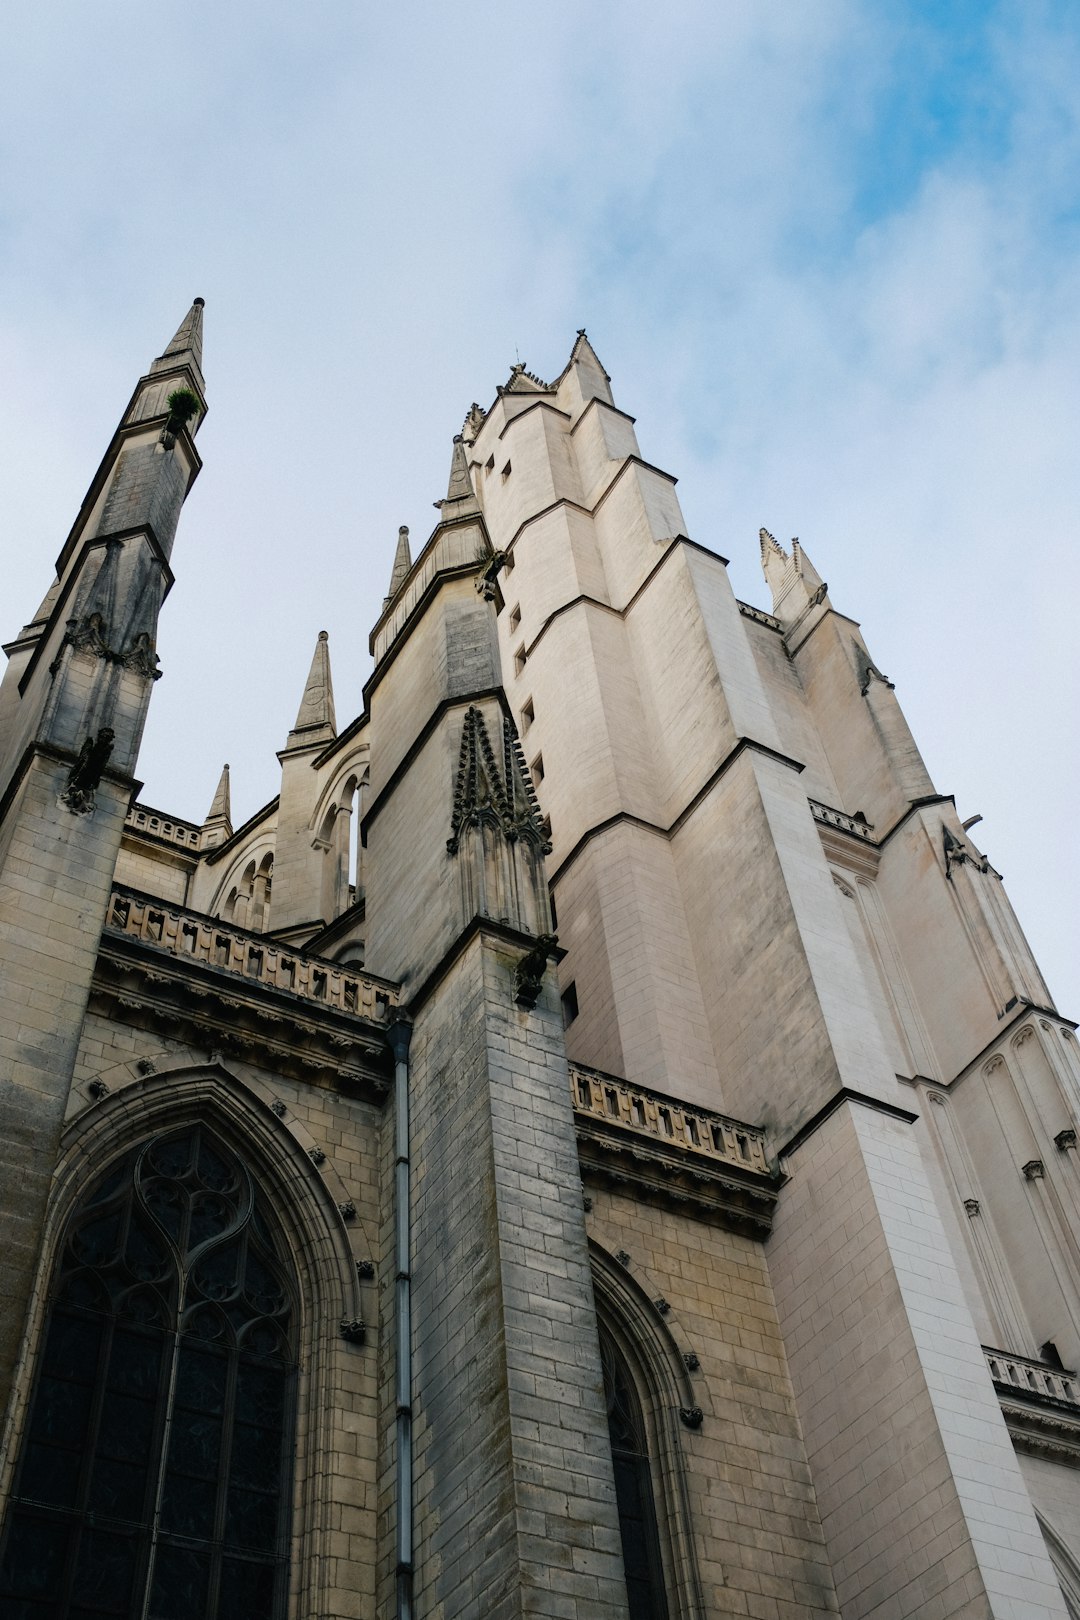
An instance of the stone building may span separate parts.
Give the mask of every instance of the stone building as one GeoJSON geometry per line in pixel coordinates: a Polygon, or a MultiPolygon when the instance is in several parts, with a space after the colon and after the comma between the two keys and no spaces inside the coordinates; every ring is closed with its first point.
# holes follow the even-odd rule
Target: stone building
{"type": "Polygon", "coordinates": [[[770,608],[736,601],[721,557],[685,535],[672,477],[647,461],[584,332],[553,384],[518,367],[454,440],[448,492],[415,562],[401,532],[360,716],[338,728],[325,635],[282,749],[279,797],[234,828],[227,770],[201,826],[142,803],[133,771],[157,668],[155,634],[204,409],[200,299],[136,389],[71,530],[43,605],[11,642],[0,700],[0,1376],[4,1515],[0,1608],[5,1620],[333,1620],[360,1617],[706,1620],[716,1616],[1043,1620],[1080,1609],[1080,1197],[1075,1026],[1056,1012],[994,871],[927,774],[890,682],[799,546],[760,536],[770,608]]]}

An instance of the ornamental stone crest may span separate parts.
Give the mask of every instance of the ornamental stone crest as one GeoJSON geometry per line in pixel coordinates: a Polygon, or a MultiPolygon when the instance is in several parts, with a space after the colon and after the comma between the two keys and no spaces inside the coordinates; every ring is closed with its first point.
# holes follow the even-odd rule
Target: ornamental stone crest
{"type": "Polygon", "coordinates": [[[454,793],[451,833],[446,845],[449,855],[457,855],[462,834],[467,828],[487,825],[500,831],[509,844],[522,840],[532,842],[544,854],[550,853],[551,845],[543,829],[536,796],[512,721],[504,716],[500,758],[496,758],[481,709],[471,705],[465,716],[454,793]]]}

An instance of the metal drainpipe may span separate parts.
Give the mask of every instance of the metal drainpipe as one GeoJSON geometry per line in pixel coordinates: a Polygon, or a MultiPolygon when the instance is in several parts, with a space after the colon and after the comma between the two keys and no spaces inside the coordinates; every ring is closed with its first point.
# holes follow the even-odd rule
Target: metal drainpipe
{"type": "Polygon", "coordinates": [[[413,1620],[413,1502],[410,1191],[409,1053],[412,1025],[401,1020],[392,1027],[388,1036],[395,1063],[394,1107],[395,1111],[395,1174],[394,1197],[395,1256],[395,1350],[397,1554],[396,1563],[397,1620],[413,1620]]]}

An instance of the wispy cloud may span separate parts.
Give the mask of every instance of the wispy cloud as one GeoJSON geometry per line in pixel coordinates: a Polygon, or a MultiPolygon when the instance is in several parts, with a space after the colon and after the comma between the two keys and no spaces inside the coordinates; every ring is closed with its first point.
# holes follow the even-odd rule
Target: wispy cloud
{"type": "Polygon", "coordinates": [[[1061,996],[1075,967],[1059,897],[1078,873],[1067,829],[1077,786],[1065,733],[1078,675],[1067,610],[1080,488],[1074,443],[1080,387],[1079,20],[1068,5],[823,1],[813,6],[707,1],[443,5],[190,6],[181,14],[107,0],[30,9],[8,33],[0,97],[0,435],[8,454],[0,508],[8,552],[8,631],[38,603],[47,571],[132,382],[196,292],[208,297],[206,471],[184,518],[143,765],[148,796],[198,816],[227,756],[241,812],[267,797],[317,629],[330,629],[341,714],[359,705],[367,632],[385,587],[398,522],[424,534],[445,478],[450,438],[471,398],[490,396],[517,352],[539,371],[560,369],[576,326],[587,323],[650,457],[676,471],[691,533],[730,556],[737,592],[762,601],[754,541],[759,524],[801,537],[894,680],[941,786],[986,815],[985,836],[1061,996]],[[1052,862],[1033,826],[1058,828],[1052,862]]]}

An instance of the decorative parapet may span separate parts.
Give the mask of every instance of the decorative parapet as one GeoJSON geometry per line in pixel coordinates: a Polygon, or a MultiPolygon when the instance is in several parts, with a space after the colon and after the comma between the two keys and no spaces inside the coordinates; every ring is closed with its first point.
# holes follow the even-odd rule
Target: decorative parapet
{"type": "Polygon", "coordinates": [[[149,807],[136,805],[127,812],[124,825],[129,829],[193,850],[198,850],[200,839],[200,828],[165,815],[149,807]]]}
{"type": "Polygon", "coordinates": [[[182,958],[308,999],[330,1009],[385,1023],[398,998],[396,988],[389,982],[343,968],[340,964],[278,945],[266,937],[197,913],[181,910],[131,890],[114,888],[106,927],[182,958]]]}
{"type": "Polygon", "coordinates": [[[379,1101],[386,1094],[389,1066],[385,1032],[398,1006],[398,988],[390,982],[343,968],[340,964],[286,947],[270,939],[117,885],[113,892],[95,971],[93,993],[99,1010],[127,1022],[318,1084],[343,1088],[379,1101]]]}
{"type": "Polygon", "coordinates": [[[570,1078],[582,1177],[616,1187],[627,1185],[639,1196],[674,1207],[682,1206],[719,1223],[761,1237],[768,1235],[781,1180],[768,1161],[764,1130],[710,1111],[688,1107],[670,1098],[598,1071],[571,1065],[570,1078]]]}
{"type": "Polygon", "coordinates": [[[851,815],[814,800],[810,798],[809,803],[815,821],[822,825],[837,829],[858,838],[871,845],[876,844],[872,836],[874,828],[861,814],[851,815]]]}
{"type": "Polygon", "coordinates": [[[1015,1449],[1080,1467],[1080,1385],[1076,1373],[1051,1366],[1047,1363],[984,1346],[986,1360],[1015,1449]]]}
{"type": "Polygon", "coordinates": [[[737,599],[737,607],[741,614],[779,633],[783,634],[783,627],[779,619],[765,611],[737,599]]]}

